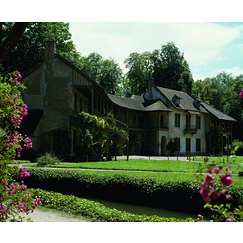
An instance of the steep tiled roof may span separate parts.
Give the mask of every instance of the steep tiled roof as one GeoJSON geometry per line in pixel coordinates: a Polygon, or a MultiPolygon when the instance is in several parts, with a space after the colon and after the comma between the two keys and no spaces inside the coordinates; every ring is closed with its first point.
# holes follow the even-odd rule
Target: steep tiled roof
{"type": "Polygon", "coordinates": [[[146,106],[142,103],[146,102],[142,96],[132,95],[130,98],[120,97],[114,95],[108,94],[108,97],[116,104],[121,107],[127,108],[132,110],[145,111],[159,111],[157,110],[166,111],[170,111],[172,110],[168,108],[162,103],[164,102],[158,101],[153,103],[147,106],[146,106]]]}
{"type": "Polygon", "coordinates": [[[198,112],[203,112],[208,113],[202,105],[199,106],[199,110],[193,105],[194,99],[192,96],[185,92],[181,91],[173,90],[156,86],[161,93],[165,95],[165,96],[176,108],[185,110],[198,112]],[[176,95],[179,99],[180,97],[180,103],[178,107],[174,105],[174,103],[172,100],[172,98],[176,95]]]}
{"type": "Polygon", "coordinates": [[[220,120],[222,120],[235,122],[238,120],[235,120],[235,119],[220,111],[202,102],[201,101],[202,106],[204,106],[206,110],[220,120]]]}

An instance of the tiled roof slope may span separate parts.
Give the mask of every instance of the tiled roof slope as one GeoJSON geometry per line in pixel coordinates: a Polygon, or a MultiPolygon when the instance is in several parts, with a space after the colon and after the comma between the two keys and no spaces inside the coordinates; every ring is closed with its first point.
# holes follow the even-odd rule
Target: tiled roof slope
{"type": "Polygon", "coordinates": [[[163,103],[164,102],[158,101],[151,104],[152,105],[144,106],[143,104],[145,101],[143,97],[141,96],[133,95],[129,98],[121,97],[109,94],[108,95],[108,96],[111,100],[113,102],[119,106],[133,110],[144,111],[159,111],[157,110],[164,111],[172,111],[172,110],[166,107],[163,103]]]}
{"type": "Polygon", "coordinates": [[[202,102],[201,103],[209,113],[210,113],[216,117],[220,120],[223,120],[236,122],[238,120],[235,120],[235,119],[220,111],[202,102]]]}
{"type": "Polygon", "coordinates": [[[165,95],[168,100],[174,105],[172,99],[175,95],[179,97],[180,99],[180,106],[175,108],[191,111],[200,112],[208,113],[202,105],[200,105],[200,110],[199,110],[193,105],[193,101],[194,101],[193,97],[187,93],[182,91],[173,90],[156,86],[161,93],[165,95]]]}

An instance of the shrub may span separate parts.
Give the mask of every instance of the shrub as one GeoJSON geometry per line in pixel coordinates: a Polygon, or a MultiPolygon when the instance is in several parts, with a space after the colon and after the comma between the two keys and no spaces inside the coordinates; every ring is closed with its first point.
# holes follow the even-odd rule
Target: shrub
{"type": "Polygon", "coordinates": [[[42,166],[40,167],[44,166],[49,165],[59,164],[60,162],[60,160],[55,156],[50,153],[46,153],[46,154],[37,159],[37,166],[42,166]]]}
{"type": "Polygon", "coordinates": [[[150,216],[142,215],[138,215],[130,213],[123,211],[119,211],[115,209],[111,209],[104,206],[103,204],[85,199],[80,198],[70,195],[62,195],[64,194],[49,191],[45,191],[40,189],[31,189],[30,191],[33,196],[41,198],[42,206],[74,214],[79,215],[90,217],[95,221],[123,222],[198,222],[203,220],[189,218],[185,219],[169,218],[161,217],[154,215],[150,216]]]}
{"type": "MultiPolygon", "coordinates": [[[[31,188],[40,188],[45,190],[59,192],[65,194],[71,194],[75,196],[82,197],[98,198],[108,200],[147,206],[155,207],[177,211],[181,211],[189,213],[203,213],[204,215],[209,214],[210,210],[206,211],[203,208],[204,204],[199,193],[200,188],[197,181],[174,181],[170,180],[162,182],[156,182],[155,180],[138,177],[119,175],[111,176],[85,175],[79,172],[68,171],[62,170],[63,171],[52,170],[30,169],[31,177],[27,178],[26,181],[31,188]]],[[[238,202],[237,198],[242,198],[243,192],[242,188],[232,186],[230,194],[234,197],[232,204],[237,204],[238,202]]],[[[218,204],[223,203],[224,198],[221,197],[214,201],[218,204]]]]}

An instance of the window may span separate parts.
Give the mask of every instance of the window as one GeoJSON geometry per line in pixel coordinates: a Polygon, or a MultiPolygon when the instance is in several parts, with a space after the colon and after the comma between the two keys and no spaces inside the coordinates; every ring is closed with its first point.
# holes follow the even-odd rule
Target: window
{"type": "Polygon", "coordinates": [[[191,124],[191,118],[190,120],[191,117],[188,113],[186,116],[186,128],[190,128],[191,124]]]}
{"type": "Polygon", "coordinates": [[[180,151],[180,138],[175,138],[175,149],[176,151],[180,151]]]}
{"type": "Polygon", "coordinates": [[[79,104],[80,102],[80,107],[79,108],[81,113],[83,111],[82,102],[82,97],[80,97],[80,101],[79,104]]]}
{"type": "Polygon", "coordinates": [[[201,129],[201,116],[196,116],[196,129],[201,129]]]}
{"type": "Polygon", "coordinates": [[[191,139],[190,138],[186,138],[186,152],[190,152],[191,150],[191,139]]]}
{"type": "Polygon", "coordinates": [[[142,116],[140,117],[139,118],[139,125],[141,126],[145,126],[145,118],[146,117],[142,116]]]}
{"type": "Polygon", "coordinates": [[[74,110],[77,110],[77,107],[78,97],[76,93],[74,95],[74,110]]]}
{"type": "Polygon", "coordinates": [[[177,114],[176,112],[175,117],[175,127],[180,127],[180,114],[177,114]]]}
{"type": "Polygon", "coordinates": [[[163,116],[160,116],[160,128],[163,128],[163,116]]]}
{"type": "Polygon", "coordinates": [[[201,139],[196,139],[196,151],[199,152],[201,151],[201,139]]]}

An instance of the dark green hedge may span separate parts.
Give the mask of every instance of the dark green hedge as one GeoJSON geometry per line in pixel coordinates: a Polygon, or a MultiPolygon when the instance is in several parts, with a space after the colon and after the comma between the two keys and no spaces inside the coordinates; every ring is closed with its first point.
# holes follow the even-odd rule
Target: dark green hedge
{"type": "Polygon", "coordinates": [[[32,189],[28,191],[31,193],[32,197],[37,197],[41,198],[42,206],[49,208],[55,209],[59,211],[62,211],[76,215],[86,216],[93,221],[118,222],[193,222],[208,221],[206,220],[202,220],[189,218],[185,219],[171,218],[161,217],[154,215],[150,216],[144,215],[138,215],[130,213],[123,211],[119,211],[115,209],[111,209],[104,206],[103,204],[85,199],[79,198],[72,195],[64,195],[60,193],[52,192],[47,191],[39,189],[32,189]]]}
{"type": "MultiPolygon", "coordinates": [[[[102,199],[116,201],[123,203],[127,203],[136,204],[180,211],[188,213],[196,213],[207,214],[207,212],[203,210],[204,203],[200,194],[199,193],[199,183],[195,181],[187,181],[183,182],[169,181],[159,183],[153,180],[138,177],[118,175],[114,176],[98,176],[84,175],[78,172],[38,169],[31,169],[30,172],[31,176],[25,180],[26,186],[34,188],[40,188],[45,190],[59,192],[63,194],[70,194],[79,197],[99,198],[102,199]]],[[[231,187],[231,192],[234,199],[232,206],[236,206],[238,202],[237,198],[242,198],[243,188],[231,187]]],[[[218,200],[213,200],[213,202],[218,204],[227,202],[222,195],[218,200]]]]}

